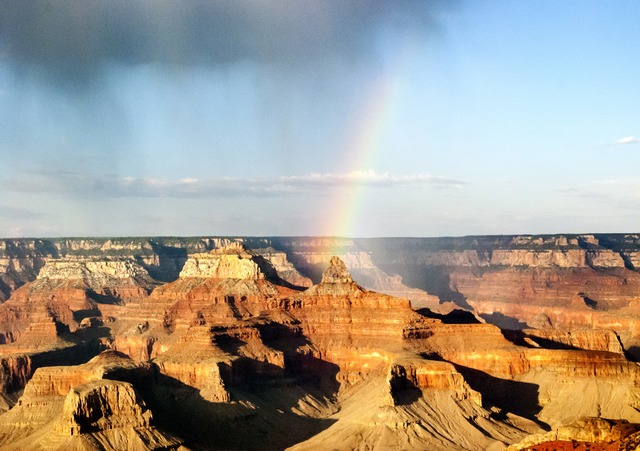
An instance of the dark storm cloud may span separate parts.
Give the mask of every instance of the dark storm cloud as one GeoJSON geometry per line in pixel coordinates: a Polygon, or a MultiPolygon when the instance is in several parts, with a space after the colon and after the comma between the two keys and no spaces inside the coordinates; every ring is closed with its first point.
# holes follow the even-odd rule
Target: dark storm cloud
{"type": "Polygon", "coordinates": [[[335,58],[351,61],[366,58],[371,50],[375,30],[387,25],[411,32],[426,32],[433,29],[436,12],[452,4],[443,0],[220,0],[216,1],[122,0],[22,0],[0,2],[0,59],[4,59],[21,69],[39,69],[54,80],[70,82],[90,81],[110,63],[133,65],[153,62],[176,65],[216,65],[245,60],[281,64],[299,64],[328,61],[335,58]]]}

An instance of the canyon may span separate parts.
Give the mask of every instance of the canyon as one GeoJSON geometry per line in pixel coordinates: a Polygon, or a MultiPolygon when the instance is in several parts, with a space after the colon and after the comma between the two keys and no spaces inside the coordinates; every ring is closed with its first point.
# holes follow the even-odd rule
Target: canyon
{"type": "Polygon", "coordinates": [[[5,449],[437,449],[559,449],[572,443],[633,450],[640,433],[640,234],[597,235],[493,236],[446,238],[204,237],[0,239],[0,448],[5,449]]]}

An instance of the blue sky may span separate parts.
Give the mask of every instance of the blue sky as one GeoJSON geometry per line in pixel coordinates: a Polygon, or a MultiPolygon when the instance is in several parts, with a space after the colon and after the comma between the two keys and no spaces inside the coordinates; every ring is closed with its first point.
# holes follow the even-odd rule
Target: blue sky
{"type": "Polygon", "coordinates": [[[0,9],[0,149],[4,170],[0,172],[0,236],[247,235],[447,236],[477,234],[616,232],[638,231],[640,190],[640,62],[638,55],[640,4],[633,1],[345,1],[150,2],[60,2],[4,2],[0,9]]]}

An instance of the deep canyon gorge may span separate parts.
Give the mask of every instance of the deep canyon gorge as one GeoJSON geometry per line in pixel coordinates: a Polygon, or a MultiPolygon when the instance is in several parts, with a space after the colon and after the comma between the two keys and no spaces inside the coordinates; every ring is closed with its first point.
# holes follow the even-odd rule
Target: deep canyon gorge
{"type": "Polygon", "coordinates": [[[635,449],[640,443],[640,242],[640,234],[480,236],[450,238],[206,237],[0,239],[0,449],[110,449],[275,449],[443,449],[635,449]]]}

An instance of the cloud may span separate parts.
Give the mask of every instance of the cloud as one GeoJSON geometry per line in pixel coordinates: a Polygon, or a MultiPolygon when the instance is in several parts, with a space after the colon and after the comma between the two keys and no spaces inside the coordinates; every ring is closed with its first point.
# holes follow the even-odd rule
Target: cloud
{"type": "Polygon", "coordinates": [[[21,0],[0,3],[0,52],[6,59],[23,68],[40,68],[44,74],[59,83],[85,83],[100,74],[109,63],[131,65],[153,63],[176,66],[210,66],[250,60],[270,64],[293,64],[300,65],[337,58],[347,61],[360,60],[372,52],[375,32],[382,27],[396,26],[399,30],[424,33],[434,29],[438,11],[449,7],[456,2],[416,0],[389,1],[369,0],[193,0],[182,2],[171,0],[55,0],[21,0]]]}
{"type": "Polygon", "coordinates": [[[372,170],[366,171],[355,171],[343,174],[339,173],[316,173],[300,176],[285,176],[280,178],[282,182],[300,187],[311,186],[335,186],[357,184],[361,184],[373,186],[383,186],[416,184],[424,184],[445,187],[451,187],[460,188],[467,183],[455,179],[424,174],[414,175],[394,175],[387,172],[382,173],[378,173],[372,170]]]}
{"type": "Polygon", "coordinates": [[[344,173],[315,173],[297,176],[261,177],[240,178],[224,177],[202,180],[194,178],[185,178],[174,180],[149,177],[131,177],[97,176],[65,171],[35,171],[24,174],[23,180],[15,179],[5,183],[5,189],[29,193],[59,192],[68,195],[102,197],[152,197],[197,198],[212,197],[301,195],[321,193],[330,188],[365,186],[376,187],[381,189],[408,185],[417,186],[421,185],[442,188],[462,188],[467,183],[456,179],[426,174],[408,175],[397,175],[369,170],[344,173]]]}
{"type": "Polygon", "coordinates": [[[613,142],[614,145],[618,145],[635,144],[640,143],[640,139],[639,139],[635,136],[629,136],[621,138],[613,142]]]}

